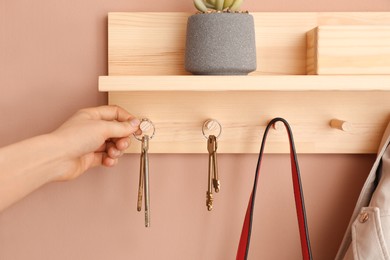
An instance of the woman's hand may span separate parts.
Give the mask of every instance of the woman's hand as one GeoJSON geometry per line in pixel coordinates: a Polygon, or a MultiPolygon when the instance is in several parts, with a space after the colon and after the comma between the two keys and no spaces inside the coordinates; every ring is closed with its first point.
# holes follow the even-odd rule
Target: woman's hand
{"type": "Polygon", "coordinates": [[[116,164],[119,157],[123,156],[123,151],[130,146],[130,140],[129,136],[139,130],[140,121],[120,107],[114,106],[103,106],[99,107],[83,109],[77,112],[56,130],[48,135],[52,136],[57,147],[54,149],[60,149],[59,168],[57,172],[58,174],[56,180],[69,180],[77,177],[90,168],[101,165],[108,166],[112,166],[116,164]]]}
{"type": "Polygon", "coordinates": [[[116,164],[118,159],[130,143],[129,136],[139,130],[140,121],[121,108],[114,106],[103,106],[80,110],[55,131],[51,133],[30,138],[8,146],[0,148],[0,211],[12,204],[43,185],[53,181],[69,180],[77,177],[92,167],[100,165],[109,166],[116,164]]]}

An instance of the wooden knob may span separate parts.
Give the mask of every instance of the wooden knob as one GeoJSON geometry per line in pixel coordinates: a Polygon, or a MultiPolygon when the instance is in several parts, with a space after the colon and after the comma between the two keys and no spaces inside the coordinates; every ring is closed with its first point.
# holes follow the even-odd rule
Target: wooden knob
{"type": "Polygon", "coordinates": [[[335,129],[338,129],[346,132],[351,131],[352,127],[352,124],[346,121],[341,120],[337,119],[332,119],[330,122],[330,126],[335,129]]]}
{"type": "Polygon", "coordinates": [[[202,127],[202,132],[205,138],[208,139],[210,135],[215,135],[217,138],[221,135],[222,131],[222,126],[217,120],[213,119],[209,119],[205,121],[202,127]]]}
{"type": "Polygon", "coordinates": [[[219,128],[219,124],[214,120],[210,119],[211,120],[207,120],[205,124],[205,125],[207,129],[207,130],[212,131],[217,130],[219,128]]]}
{"type": "Polygon", "coordinates": [[[140,126],[140,128],[141,130],[146,132],[147,131],[151,129],[152,125],[150,121],[144,120],[146,121],[141,121],[140,126]]]}

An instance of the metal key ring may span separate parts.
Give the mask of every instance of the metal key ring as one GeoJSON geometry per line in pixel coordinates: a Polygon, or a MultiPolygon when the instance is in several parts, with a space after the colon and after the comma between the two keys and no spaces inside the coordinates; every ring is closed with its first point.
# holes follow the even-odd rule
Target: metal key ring
{"type": "Polygon", "coordinates": [[[214,119],[210,119],[205,121],[202,128],[202,132],[203,136],[207,139],[210,137],[206,135],[205,130],[206,129],[208,129],[207,124],[211,123],[209,122],[213,122],[217,123],[217,124],[219,128],[219,132],[217,136],[216,134],[216,139],[217,139],[221,136],[222,132],[222,128],[221,124],[216,120],[214,119]]]}
{"type": "MultiPolygon", "coordinates": [[[[143,122],[148,122],[146,123],[150,124],[153,129],[153,131],[149,138],[150,139],[152,139],[154,137],[155,133],[155,126],[153,122],[147,118],[142,118],[140,123],[140,127],[143,122]]],[[[142,137],[144,136],[143,134],[139,135],[136,135],[134,132],[133,135],[138,141],[142,141],[142,137]]]]}

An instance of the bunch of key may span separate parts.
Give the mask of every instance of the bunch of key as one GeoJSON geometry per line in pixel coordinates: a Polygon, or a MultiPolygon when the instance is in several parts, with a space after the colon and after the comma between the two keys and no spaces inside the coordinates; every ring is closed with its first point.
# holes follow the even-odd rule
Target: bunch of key
{"type": "Polygon", "coordinates": [[[145,227],[149,227],[150,225],[150,205],[149,182],[149,164],[148,155],[149,141],[149,137],[150,136],[146,135],[142,137],[141,152],[140,168],[139,183],[138,195],[137,206],[137,211],[141,212],[142,206],[142,198],[144,192],[145,200],[145,227]]]}
{"type": "Polygon", "coordinates": [[[206,193],[206,205],[208,210],[211,211],[213,207],[213,187],[217,194],[220,190],[220,181],[218,178],[217,153],[216,155],[217,147],[217,143],[216,136],[212,135],[208,136],[207,145],[209,156],[209,160],[208,181],[208,189],[206,193]]]}
{"type": "Polygon", "coordinates": [[[145,223],[145,227],[150,227],[150,204],[149,181],[149,160],[148,156],[149,144],[149,140],[153,138],[155,130],[153,123],[148,119],[142,119],[141,121],[140,128],[143,132],[142,139],[134,135],[137,140],[141,141],[141,148],[140,167],[139,182],[137,204],[137,211],[141,212],[142,206],[143,195],[144,197],[145,223]],[[148,134],[144,134],[153,126],[153,131],[150,138],[148,134]]]}
{"type": "Polygon", "coordinates": [[[218,177],[217,151],[218,146],[217,141],[218,137],[222,134],[222,126],[217,120],[213,119],[208,119],[204,124],[202,130],[203,134],[207,139],[207,149],[209,154],[208,177],[208,189],[206,193],[206,204],[208,211],[211,211],[213,207],[213,188],[217,194],[220,190],[220,181],[218,177]],[[218,132],[217,135],[214,135],[215,132],[218,132]]]}
{"type": "MultiPolygon", "coordinates": [[[[143,133],[141,138],[134,134],[134,137],[141,142],[140,172],[139,177],[139,182],[137,204],[137,211],[141,212],[143,198],[144,196],[145,223],[145,227],[150,227],[150,205],[149,182],[149,157],[148,159],[149,142],[153,137],[155,133],[155,128],[153,123],[148,119],[141,119],[140,128],[143,133]],[[151,127],[152,131],[151,135],[147,134],[151,127]]],[[[215,120],[207,120],[203,126],[202,131],[207,140],[207,147],[209,155],[208,180],[208,189],[206,193],[206,205],[208,210],[211,211],[213,207],[213,189],[217,194],[220,190],[220,181],[218,177],[217,150],[218,147],[217,140],[221,134],[222,130],[221,124],[215,120]],[[204,132],[213,132],[216,128],[220,130],[217,135],[211,134],[207,134],[204,132]]]]}

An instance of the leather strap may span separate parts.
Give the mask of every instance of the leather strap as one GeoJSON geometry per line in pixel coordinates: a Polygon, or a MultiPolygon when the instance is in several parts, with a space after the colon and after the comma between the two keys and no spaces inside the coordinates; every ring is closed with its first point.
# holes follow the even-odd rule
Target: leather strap
{"type": "Polygon", "coordinates": [[[282,118],[275,118],[269,122],[265,130],[258,159],[256,171],[252,193],[250,197],[245,217],[236,259],[241,260],[247,259],[249,250],[254,208],[256,192],[261,163],[267,135],[270,128],[273,124],[279,121],[284,124],[288,133],[290,146],[290,155],[292,172],[293,186],[299,230],[300,236],[302,254],[303,260],[311,260],[312,258],[306,215],[304,200],[297,158],[291,129],[287,121],[282,118]]]}

